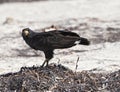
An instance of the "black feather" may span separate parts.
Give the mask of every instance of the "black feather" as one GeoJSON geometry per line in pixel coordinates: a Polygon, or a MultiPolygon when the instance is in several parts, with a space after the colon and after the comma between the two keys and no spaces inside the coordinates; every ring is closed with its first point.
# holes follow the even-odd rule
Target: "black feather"
{"type": "Polygon", "coordinates": [[[42,66],[44,66],[44,65],[46,62],[48,66],[48,62],[52,57],[53,59],[53,53],[54,49],[60,49],[69,48],[76,45],[75,43],[76,41],[80,41],[79,45],[80,44],[84,45],[88,45],[91,43],[85,38],[80,37],[77,33],[76,35],[76,33],[63,30],[59,30],[46,32],[42,32],[40,33],[34,32],[30,29],[28,28],[26,28],[22,30],[22,36],[26,43],[32,48],[36,50],[40,50],[44,52],[46,60],[45,61],[42,66]]]}

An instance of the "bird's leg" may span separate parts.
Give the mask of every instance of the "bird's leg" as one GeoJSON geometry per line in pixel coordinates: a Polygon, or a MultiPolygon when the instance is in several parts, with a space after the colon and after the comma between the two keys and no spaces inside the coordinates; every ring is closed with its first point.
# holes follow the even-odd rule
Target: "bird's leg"
{"type": "Polygon", "coordinates": [[[47,59],[46,64],[47,67],[50,59],[47,59]]]}
{"type": "Polygon", "coordinates": [[[45,62],[47,67],[48,65],[48,63],[50,59],[47,59],[43,62],[42,67],[45,65],[45,62]]]}
{"type": "Polygon", "coordinates": [[[44,51],[45,57],[46,58],[43,64],[41,65],[44,66],[45,64],[45,62],[47,67],[50,60],[51,59],[53,58],[53,50],[49,49],[51,50],[48,50],[44,51]]]}
{"type": "Polygon", "coordinates": [[[42,67],[45,65],[47,59],[43,62],[42,67]]]}

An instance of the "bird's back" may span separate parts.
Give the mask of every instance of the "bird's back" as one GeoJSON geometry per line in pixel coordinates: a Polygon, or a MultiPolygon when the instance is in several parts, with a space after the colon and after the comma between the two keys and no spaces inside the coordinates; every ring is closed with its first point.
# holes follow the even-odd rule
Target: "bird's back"
{"type": "Polygon", "coordinates": [[[44,50],[48,50],[52,49],[50,50],[59,49],[68,48],[73,46],[76,45],[75,42],[80,40],[80,36],[77,34],[73,32],[62,30],[55,30],[57,31],[52,31],[46,32],[36,33],[32,31],[33,32],[30,32],[29,36],[25,37],[24,38],[24,34],[23,37],[24,39],[29,46],[34,49],[39,50],[46,51],[44,50]]]}
{"type": "Polygon", "coordinates": [[[67,31],[61,30],[58,30],[54,31],[50,31],[45,33],[46,36],[43,37],[46,37],[46,44],[48,44],[51,48],[56,49],[68,48],[74,46],[75,45],[74,42],[80,39],[79,35],[78,35],[75,33],[67,31]]]}

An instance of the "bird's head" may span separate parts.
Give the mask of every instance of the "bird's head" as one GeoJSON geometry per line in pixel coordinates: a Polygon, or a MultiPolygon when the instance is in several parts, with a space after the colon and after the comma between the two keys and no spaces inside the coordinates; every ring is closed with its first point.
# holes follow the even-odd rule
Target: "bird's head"
{"type": "Polygon", "coordinates": [[[28,28],[26,28],[22,30],[22,35],[27,37],[28,36],[30,35],[30,31],[32,31],[28,28]]]}

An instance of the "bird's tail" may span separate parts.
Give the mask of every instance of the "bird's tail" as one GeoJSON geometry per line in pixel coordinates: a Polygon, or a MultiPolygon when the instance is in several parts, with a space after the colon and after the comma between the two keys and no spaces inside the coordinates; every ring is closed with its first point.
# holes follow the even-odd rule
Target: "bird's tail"
{"type": "Polygon", "coordinates": [[[81,37],[80,36],[79,44],[84,45],[90,45],[90,41],[88,39],[81,37]]]}

